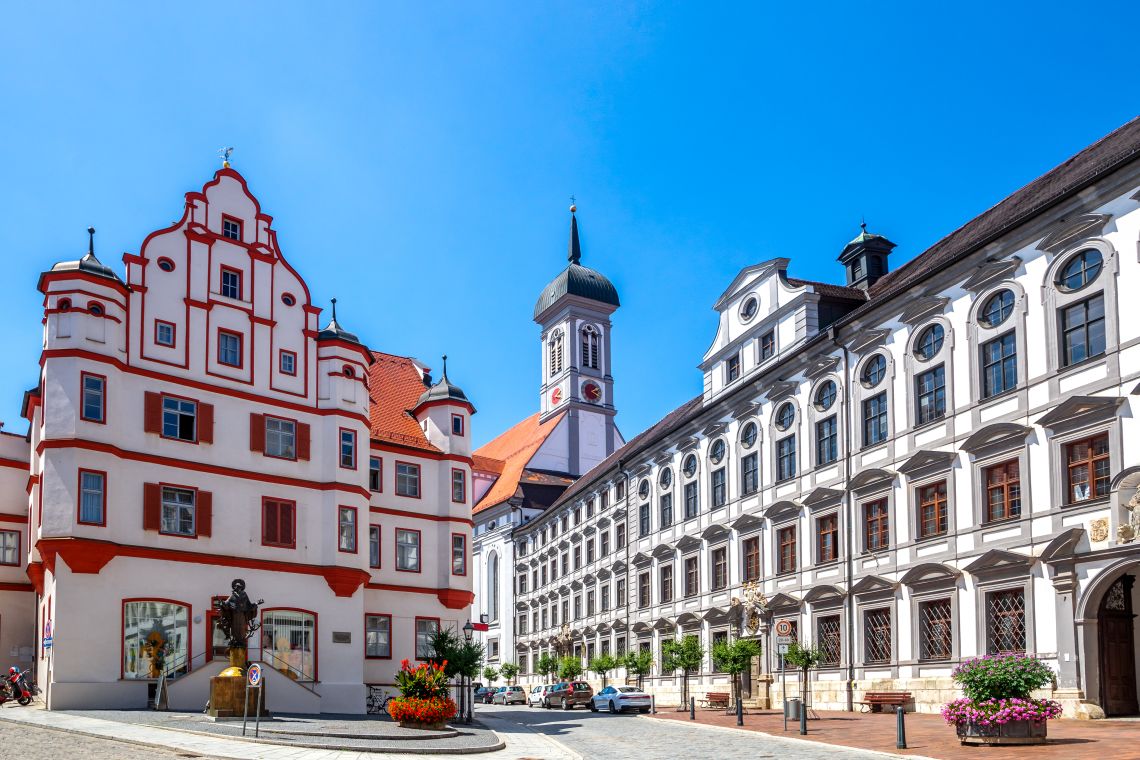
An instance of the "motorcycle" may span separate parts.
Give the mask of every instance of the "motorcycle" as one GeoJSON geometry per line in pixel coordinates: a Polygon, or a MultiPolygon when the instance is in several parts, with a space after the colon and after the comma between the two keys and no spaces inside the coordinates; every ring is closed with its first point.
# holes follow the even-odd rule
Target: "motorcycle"
{"type": "Polygon", "coordinates": [[[12,666],[4,680],[4,687],[0,691],[0,704],[9,701],[17,701],[19,705],[24,706],[30,704],[34,696],[38,692],[38,688],[28,683],[27,677],[31,670],[22,671],[12,666]]]}

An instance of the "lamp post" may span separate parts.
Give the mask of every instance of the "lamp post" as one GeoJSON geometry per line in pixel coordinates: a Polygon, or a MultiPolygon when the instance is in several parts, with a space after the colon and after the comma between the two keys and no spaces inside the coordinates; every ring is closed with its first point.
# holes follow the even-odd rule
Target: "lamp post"
{"type": "MultiPolygon", "coordinates": [[[[465,714],[464,723],[471,724],[473,707],[472,700],[472,696],[469,692],[467,684],[469,677],[465,674],[461,674],[461,682],[462,694],[461,698],[465,707],[465,714]]],[[[462,629],[466,643],[470,645],[473,640],[474,627],[469,619],[462,629]]]]}

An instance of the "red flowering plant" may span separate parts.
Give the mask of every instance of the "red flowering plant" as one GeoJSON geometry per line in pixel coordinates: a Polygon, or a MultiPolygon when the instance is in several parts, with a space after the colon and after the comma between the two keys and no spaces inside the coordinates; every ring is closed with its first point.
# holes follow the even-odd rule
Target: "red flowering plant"
{"type": "Polygon", "coordinates": [[[446,661],[439,663],[419,663],[414,669],[405,658],[401,663],[401,669],[396,675],[395,682],[401,693],[400,697],[393,698],[388,705],[389,716],[400,722],[430,724],[442,724],[457,714],[457,705],[448,695],[448,685],[446,671],[446,661]]]}
{"type": "Polygon", "coordinates": [[[968,724],[993,727],[1016,721],[1041,722],[1058,717],[1062,710],[1060,704],[1052,700],[1031,698],[1029,693],[1053,683],[1053,672],[1046,664],[1034,657],[1022,654],[1011,653],[986,656],[966,661],[953,670],[953,677],[962,687],[965,697],[946,704],[942,710],[942,715],[948,724],[962,727],[968,724]]]}

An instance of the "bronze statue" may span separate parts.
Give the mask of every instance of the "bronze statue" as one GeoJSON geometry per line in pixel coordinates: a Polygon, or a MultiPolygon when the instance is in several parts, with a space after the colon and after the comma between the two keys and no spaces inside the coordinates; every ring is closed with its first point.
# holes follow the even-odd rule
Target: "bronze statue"
{"type": "Polygon", "coordinates": [[[247,648],[247,640],[260,628],[257,619],[258,605],[263,604],[265,600],[259,599],[257,603],[252,603],[245,591],[246,585],[243,579],[234,579],[231,584],[232,592],[227,600],[214,603],[218,613],[218,626],[228,640],[230,648],[247,648]]]}

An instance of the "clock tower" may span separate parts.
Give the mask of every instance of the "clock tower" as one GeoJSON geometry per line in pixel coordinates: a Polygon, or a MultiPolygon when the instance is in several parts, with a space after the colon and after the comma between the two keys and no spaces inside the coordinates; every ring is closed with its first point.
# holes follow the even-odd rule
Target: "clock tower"
{"type": "Polygon", "coordinates": [[[541,329],[542,382],[540,388],[540,421],[544,422],[563,414],[567,436],[566,460],[567,472],[577,478],[610,455],[624,442],[616,428],[611,367],[611,315],[620,305],[616,288],[604,275],[581,264],[581,251],[575,206],[571,206],[568,266],[544,288],[534,310],[534,319],[541,329]]]}

